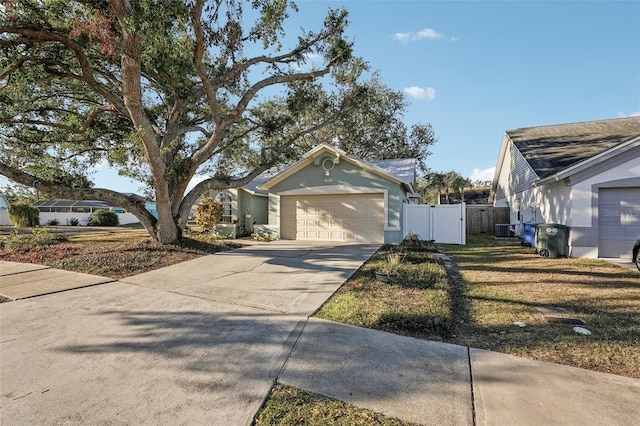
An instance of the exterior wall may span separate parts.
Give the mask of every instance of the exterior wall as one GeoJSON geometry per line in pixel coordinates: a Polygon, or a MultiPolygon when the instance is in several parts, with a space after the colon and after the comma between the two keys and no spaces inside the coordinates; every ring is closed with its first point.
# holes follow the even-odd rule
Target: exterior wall
{"type": "Polygon", "coordinates": [[[232,189],[216,190],[209,190],[206,196],[210,197],[214,199],[221,193],[228,194],[231,198],[231,213],[232,215],[231,222],[239,220],[239,211],[241,207],[238,192],[240,191],[236,188],[230,188],[232,189]]]}
{"type": "MultiPolygon", "coordinates": [[[[598,196],[600,188],[615,188],[640,187],[640,148],[601,162],[564,180],[535,187],[530,186],[523,189],[519,182],[529,182],[528,173],[524,171],[525,176],[520,178],[509,175],[517,173],[509,167],[517,163],[512,155],[505,155],[505,159],[509,159],[510,165],[504,164],[499,177],[494,207],[510,207],[510,221],[517,235],[521,236],[522,223],[557,223],[569,226],[569,257],[597,258],[599,238],[598,219],[598,196]]],[[[522,172],[521,168],[516,168],[522,172]]]]}
{"type": "Polygon", "coordinates": [[[496,198],[493,207],[506,207],[510,209],[509,221],[516,236],[522,236],[522,223],[546,223],[543,214],[548,214],[553,211],[553,207],[545,205],[545,195],[542,189],[531,187],[538,177],[510,140],[507,146],[496,189],[496,198]]]}
{"type": "Polygon", "coordinates": [[[9,216],[8,211],[0,211],[0,225],[3,226],[7,226],[12,225],[12,222],[10,220],[9,216]]]}
{"type": "MultiPolygon", "coordinates": [[[[275,185],[270,189],[269,202],[269,225],[280,227],[280,204],[279,195],[312,194],[375,193],[383,193],[385,205],[385,222],[384,226],[385,242],[400,242],[402,238],[401,228],[403,211],[402,204],[408,202],[405,192],[399,185],[361,168],[347,161],[341,160],[330,171],[328,176],[322,166],[322,156],[319,161],[314,162],[310,161],[308,165],[275,185]]],[[[327,158],[333,158],[331,154],[327,154],[327,158]]]]}
{"type": "Polygon", "coordinates": [[[592,170],[572,177],[572,208],[570,213],[571,219],[570,224],[571,228],[570,235],[570,256],[577,257],[598,258],[599,227],[598,223],[599,213],[599,189],[604,188],[640,188],[640,149],[620,157],[603,163],[592,170]]]}
{"type": "MultiPolygon", "coordinates": [[[[52,220],[57,220],[59,225],[63,226],[67,225],[72,218],[78,219],[80,226],[86,226],[89,221],[90,213],[77,213],[51,212],[49,213],[41,211],[39,217],[41,226],[45,226],[52,220]]],[[[122,225],[137,223],[140,221],[131,213],[118,213],[119,224],[122,225]]]]}
{"type": "MultiPolygon", "coordinates": [[[[208,196],[215,199],[220,193],[227,193],[231,198],[231,204],[232,224],[225,224],[224,230],[219,233],[235,238],[239,231],[234,224],[245,227],[248,232],[254,232],[254,225],[268,223],[268,197],[264,195],[253,194],[245,190],[236,188],[232,188],[219,191],[217,190],[210,190],[207,195],[208,196]],[[230,231],[230,226],[234,228],[233,232],[230,231]]],[[[221,231],[224,228],[220,227],[221,231]]]]}
{"type": "MultiPolygon", "coordinates": [[[[515,147],[513,143],[509,141],[506,150],[496,190],[496,200],[508,199],[512,196],[528,189],[538,178],[525,159],[515,147]]],[[[496,206],[500,208],[505,206],[496,206]]]]}
{"type": "Polygon", "coordinates": [[[268,197],[266,196],[253,194],[243,190],[238,191],[239,197],[237,213],[238,221],[246,227],[248,231],[253,232],[255,224],[264,224],[268,223],[268,197]]]}

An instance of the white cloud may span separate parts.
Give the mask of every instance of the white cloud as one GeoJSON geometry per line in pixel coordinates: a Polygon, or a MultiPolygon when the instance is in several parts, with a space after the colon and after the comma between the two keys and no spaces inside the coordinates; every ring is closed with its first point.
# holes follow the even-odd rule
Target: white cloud
{"type": "Polygon", "coordinates": [[[640,111],[635,111],[637,112],[632,112],[628,114],[622,113],[624,112],[618,112],[618,117],[621,118],[637,116],[640,116],[640,111]]]}
{"type": "Polygon", "coordinates": [[[411,97],[418,99],[423,100],[433,101],[436,96],[435,89],[431,87],[423,88],[414,86],[403,89],[404,93],[411,97]]]}
{"type": "Polygon", "coordinates": [[[393,35],[393,38],[400,41],[407,41],[411,38],[412,34],[410,33],[397,33],[393,35]]]}
{"type": "Polygon", "coordinates": [[[424,38],[433,40],[438,39],[444,38],[444,35],[435,31],[435,30],[429,28],[425,28],[415,34],[415,39],[424,39],[424,38]]]}
{"type": "Polygon", "coordinates": [[[437,40],[441,39],[449,41],[456,41],[459,39],[455,37],[448,37],[443,34],[436,31],[430,28],[425,28],[417,32],[409,32],[397,33],[392,36],[395,39],[402,42],[415,41],[423,39],[433,40],[437,40]]]}
{"type": "Polygon", "coordinates": [[[470,179],[472,182],[477,181],[489,181],[493,180],[494,175],[496,167],[492,167],[486,169],[474,168],[470,176],[470,179]]]}

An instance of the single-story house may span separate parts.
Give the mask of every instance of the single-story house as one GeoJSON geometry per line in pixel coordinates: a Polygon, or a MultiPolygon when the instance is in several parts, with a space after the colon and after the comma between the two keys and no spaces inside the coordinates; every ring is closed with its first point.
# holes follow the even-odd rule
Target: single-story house
{"type": "MultiPolygon", "coordinates": [[[[38,200],[32,204],[40,210],[40,222],[42,226],[53,222],[65,226],[77,220],[79,225],[83,226],[88,224],[91,213],[99,209],[112,210],[117,214],[121,225],[140,222],[134,215],[121,208],[102,201],[94,200],[78,200],[56,199],[51,199],[47,200],[38,200]]],[[[141,200],[145,200],[141,197],[135,196],[141,200]]]]}
{"type": "Polygon", "coordinates": [[[492,185],[492,199],[495,207],[510,207],[510,222],[516,235],[522,236],[523,223],[563,224],[569,227],[568,254],[572,257],[599,258],[630,258],[633,244],[640,236],[640,116],[615,119],[516,129],[505,132],[492,185]]]}
{"type": "Polygon", "coordinates": [[[257,227],[276,233],[281,239],[353,242],[397,243],[402,240],[403,204],[414,203],[419,198],[415,191],[416,159],[396,159],[367,162],[351,156],[341,150],[323,143],[309,151],[298,161],[282,170],[265,172],[245,187],[220,191],[210,191],[207,195],[223,203],[224,211],[223,221],[235,227],[243,226],[251,232],[257,227]]]}

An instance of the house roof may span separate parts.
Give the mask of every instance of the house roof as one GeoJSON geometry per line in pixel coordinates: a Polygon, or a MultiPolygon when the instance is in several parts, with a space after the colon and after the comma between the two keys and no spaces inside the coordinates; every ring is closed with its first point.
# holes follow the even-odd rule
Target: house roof
{"type": "Polygon", "coordinates": [[[39,200],[34,202],[33,205],[36,207],[95,207],[108,209],[114,206],[110,204],[102,201],[96,200],[79,200],[57,199],[51,199],[49,200],[39,200]]]}
{"type": "Polygon", "coordinates": [[[384,170],[389,174],[395,176],[397,179],[407,183],[413,184],[415,181],[415,176],[417,160],[414,158],[405,158],[401,159],[388,159],[369,162],[373,165],[384,170]]]}
{"type": "Polygon", "coordinates": [[[241,188],[245,190],[252,194],[267,195],[267,191],[257,188],[278,174],[279,170],[277,168],[273,168],[263,172],[255,178],[250,182],[241,188]]]}
{"type": "MultiPolygon", "coordinates": [[[[331,152],[337,156],[346,160],[362,168],[399,184],[405,185],[409,191],[413,191],[413,187],[416,159],[398,159],[382,160],[374,162],[368,162],[351,156],[339,149],[326,144],[322,144],[317,146],[305,154],[300,160],[278,172],[268,177],[254,187],[259,191],[269,190],[268,189],[309,164],[316,158],[326,152],[331,152]]],[[[264,177],[265,172],[255,179],[260,179],[264,177]]]]}
{"type": "Polygon", "coordinates": [[[640,117],[628,117],[624,118],[555,125],[508,130],[506,134],[526,160],[540,179],[544,179],[576,164],[586,160],[640,136],[640,117]]]}

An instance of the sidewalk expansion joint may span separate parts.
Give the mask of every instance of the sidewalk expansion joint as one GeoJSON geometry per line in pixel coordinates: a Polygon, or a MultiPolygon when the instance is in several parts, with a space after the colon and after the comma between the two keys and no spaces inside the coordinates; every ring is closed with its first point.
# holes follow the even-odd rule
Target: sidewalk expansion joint
{"type": "Polygon", "coordinates": [[[470,351],[471,347],[467,347],[467,352],[469,369],[470,385],[470,390],[472,414],[472,422],[473,426],[477,425],[476,424],[476,411],[474,391],[474,387],[472,367],[470,351]]]}
{"type": "Polygon", "coordinates": [[[0,274],[0,277],[7,277],[24,274],[51,269],[53,269],[52,267],[44,265],[41,265],[46,267],[40,267],[42,268],[28,270],[15,272],[3,274],[0,274]]]}

